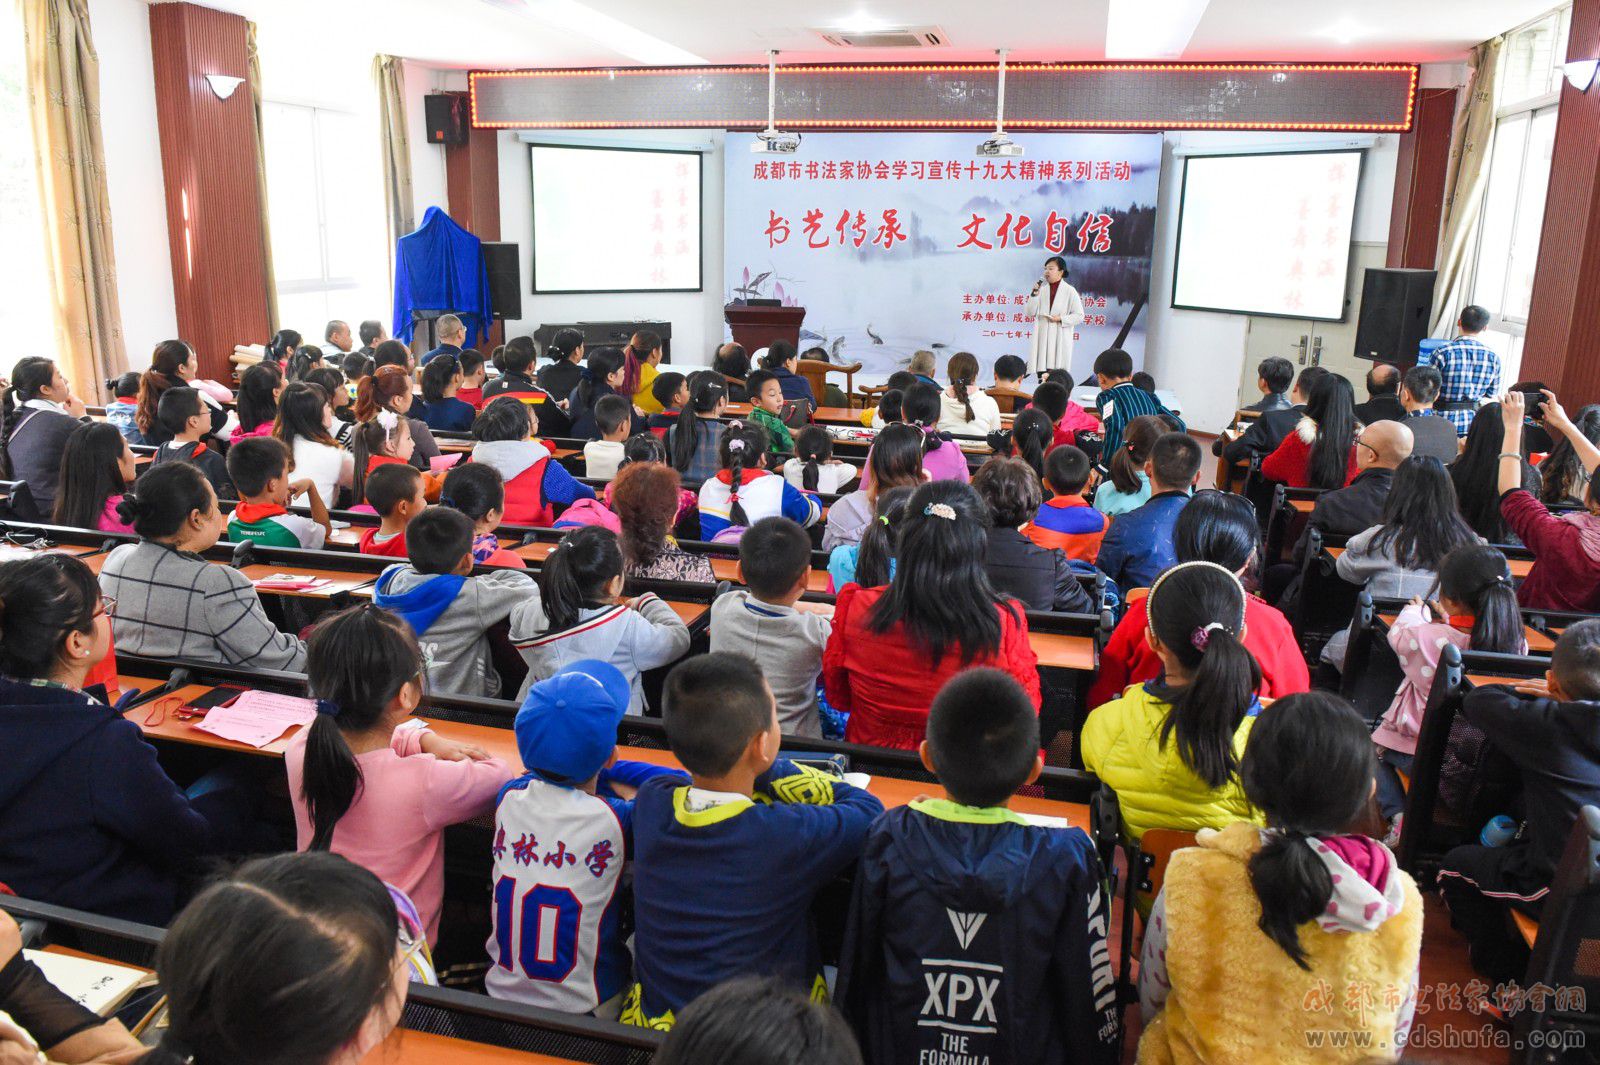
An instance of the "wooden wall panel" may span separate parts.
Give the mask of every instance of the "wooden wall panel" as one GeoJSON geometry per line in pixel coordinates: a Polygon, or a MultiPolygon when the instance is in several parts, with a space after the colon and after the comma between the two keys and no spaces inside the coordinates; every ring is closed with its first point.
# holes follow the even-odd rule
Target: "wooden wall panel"
{"type": "Polygon", "coordinates": [[[177,320],[180,334],[196,348],[204,376],[224,381],[232,377],[228,358],[237,343],[265,342],[269,334],[265,243],[256,175],[255,120],[248,85],[240,85],[228,100],[219,99],[205,80],[204,74],[248,75],[245,18],[186,3],[159,3],[150,7],[151,38],[177,320]]]}
{"type": "MultiPolygon", "coordinates": [[[[469,128],[469,139],[465,145],[445,145],[448,212],[454,221],[484,241],[500,241],[500,211],[498,131],[493,129],[469,128]]],[[[497,320],[491,327],[489,339],[479,343],[487,350],[504,342],[504,324],[497,320]]],[[[466,101],[469,93],[453,93],[466,101]]]]}
{"type": "Polygon", "coordinates": [[[1399,136],[1396,180],[1386,265],[1391,268],[1435,269],[1457,90],[1453,88],[1420,90],[1413,131],[1399,136]]]}

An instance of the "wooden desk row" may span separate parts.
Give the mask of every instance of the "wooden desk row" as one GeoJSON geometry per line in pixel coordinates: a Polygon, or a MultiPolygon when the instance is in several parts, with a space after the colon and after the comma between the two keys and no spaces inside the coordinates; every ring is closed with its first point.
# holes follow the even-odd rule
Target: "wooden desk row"
{"type": "MultiPolygon", "coordinates": [[[[1526,578],[1531,571],[1535,560],[1523,558],[1507,558],[1508,569],[1513,578],[1519,581],[1526,578]]],[[[1326,554],[1331,558],[1336,560],[1344,551],[1345,547],[1329,547],[1324,549],[1326,554]]],[[[1293,502],[1297,509],[1301,509],[1300,504],[1307,501],[1297,500],[1293,502]]],[[[1305,508],[1305,512],[1309,513],[1309,506],[1305,508]]]]}

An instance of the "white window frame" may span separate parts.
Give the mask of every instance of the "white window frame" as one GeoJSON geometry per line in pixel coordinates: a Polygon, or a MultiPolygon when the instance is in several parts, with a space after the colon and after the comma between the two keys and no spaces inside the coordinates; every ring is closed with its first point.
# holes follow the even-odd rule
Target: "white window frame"
{"type": "Polygon", "coordinates": [[[267,100],[270,105],[310,112],[312,123],[311,161],[314,171],[319,256],[321,261],[322,275],[318,278],[277,279],[277,292],[286,295],[299,295],[359,289],[360,280],[353,276],[329,277],[330,256],[328,244],[327,205],[325,194],[322,126],[323,114],[336,114],[351,118],[357,117],[353,112],[287,100],[267,100]]]}

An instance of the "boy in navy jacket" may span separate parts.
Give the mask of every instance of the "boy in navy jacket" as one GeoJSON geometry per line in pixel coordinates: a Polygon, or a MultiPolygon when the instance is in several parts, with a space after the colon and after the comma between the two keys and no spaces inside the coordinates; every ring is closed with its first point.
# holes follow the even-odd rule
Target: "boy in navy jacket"
{"type": "Polygon", "coordinates": [[[826,999],[818,941],[809,910],[817,892],[856,861],[869,827],[884,807],[872,794],[777,757],[781,737],[774,698],[755,662],[741,655],[717,652],[690,659],[673,669],[665,685],[665,727],[671,750],[693,777],[690,786],[657,777],[640,786],[635,803],[635,962],[638,981],[622,1006],[622,1022],[660,1029],[671,1028],[677,1011],[722,981],[745,975],[771,976],[819,1001],[826,999]]]}
{"type": "Polygon", "coordinates": [[[952,679],[933,702],[921,755],[950,798],[923,799],[890,811],[873,826],[857,875],[836,996],[871,1065],[915,1065],[929,1061],[1109,1065],[1119,1060],[1121,1037],[1115,980],[1107,945],[1110,902],[1100,891],[1100,865],[1088,836],[1080,828],[1032,826],[1004,806],[1018,788],[1037,779],[1042,768],[1036,710],[1019,685],[1002,671],[976,668],[952,679]]]}

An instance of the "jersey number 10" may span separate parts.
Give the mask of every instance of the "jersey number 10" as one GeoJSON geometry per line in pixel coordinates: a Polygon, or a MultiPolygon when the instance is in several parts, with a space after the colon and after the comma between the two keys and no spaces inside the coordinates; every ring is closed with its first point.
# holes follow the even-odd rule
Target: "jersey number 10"
{"type": "Polygon", "coordinates": [[[518,962],[525,977],[537,981],[560,982],[572,972],[577,960],[577,945],[582,905],[570,889],[538,884],[516,899],[517,882],[513,877],[501,876],[494,889],[496,943],[498,947],[498,966],[514,973],[518,962]],[[513,952],[513,928],[517,929],[517,950],[513,952]]]}

